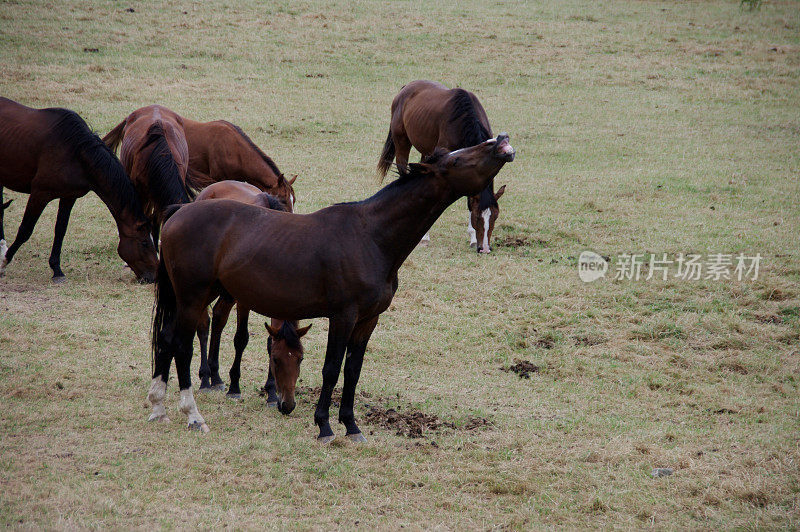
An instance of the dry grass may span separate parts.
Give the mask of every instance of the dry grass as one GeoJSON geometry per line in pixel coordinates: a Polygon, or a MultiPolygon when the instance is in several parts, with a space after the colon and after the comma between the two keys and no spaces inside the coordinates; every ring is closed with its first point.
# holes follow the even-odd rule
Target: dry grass
{"type": "MultiPolygon", "coordinates": [[[[171,3],[135,2],[0,3],[0,93],[29,105],[73,107],[103,134],[136,107],[158,102],[196,119],[224,118],[242,126],[297,182],[300,212],[367,196],[377,189],[374,167],[387,130],[390,100],[405,81],[425,77],[469,88],[480,96],[496,131],[509,131],[519,157],[496,178],[507,185],[495,254],[481,258],[467,248],[464,206],[459,201],[434,225],[432,246],[415,251],[401,270],[400,290],[376,331],[366,357],[356,412],[363,418],[370,409],[435,416],[443,425],[412,439],[378,423],[364,424],[370,443],[317,446],[312,425],[313,393],[304,394],[290,418],[268,410],[255,392],[264,377],[265,333],[256,319],[243,365],[244,402],[234,404],[215,394],[197,399],[213,430],[206,438],[185,432],[178,420],[174,380],[170,388],[174,422],[165,427],[145,424],[151,288],[131,284],[117,256],[113,220],[96,197],[88,196],[76,206],[62,257],[69,284],[51,287],[46,262],[56,210],[52,205],[0,284],[0,486],[0,523],[15,527],[81,528],[186,527],[362,528],[618,527],[797,528],[800,502],[798,431],[800,228],[799,10],[797,2],[769,2],[751,13],[734,2],[470,3],[171,3]],[[762,253],[762,274],[756,282],[579,282],[575,258],[586,248],[611,257],[623,253],[762,253]],[[538,367],[526,380],[504,370],[520,359],[538,367]],[[674,468],[673,476],[655,479],[649,473],[656,467],[674,468]],[[491,424],[470,429],[475,418],[491,424]]],[[[318,387],[326,333],[323,319],[309,333],[302,386],[318,387]]],[[[6,232],[14,235],[26,196],[6,192],[16,200],[6,214],[6,232]]],[[[223,340],[225,364],[232,354],[230,331],[223,340]]]]}

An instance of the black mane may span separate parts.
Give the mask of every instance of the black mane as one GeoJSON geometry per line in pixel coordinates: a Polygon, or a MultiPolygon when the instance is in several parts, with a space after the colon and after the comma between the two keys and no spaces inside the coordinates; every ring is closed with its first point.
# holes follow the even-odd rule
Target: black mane
{"type": "Polygon", "coordinates": [[[487,186],[481,191],[479,201],[479,211],[481,212],[488,208],[494,206],[498,206],[498,203],[493,192],[493,180],[491,180],[487,186]]]}
{"type": "Polygon", "coordinates": [[[131,211],[140,219],[144,219],[143,210],[138,196],[119,159],[108,147],[89,127],[86,123],[76,112],[61,108],[51,108],[46,110],[58,116],[53,126],[53,132],[72,152],[75,158],[81,161],[90,171],[90,177],[95,180],[95,193],[99,189],[106,191],[112,196],[107,199],[114,202],[114,207],[122,211],[131,211]],[[98,179],[105,179],[105,183],[97,183],[98,179]]]}
{"type": "Polygon", "coordinates": [[[271,194],[265,192],[261,192],[266,197],[269,209],[284,212],[286,212],[286,209],[283,203],[277,198],[271,194]]]}
{"type": "Polygon", "coordinates": [[[283,324],[276,339],[278,340],[283,339],[289,348],[295,350],[299,350],[302,354],[303,348],[300,338],[297,333],[297,322],[289,321],[288,320],[283,322],[283,324]]]}
{"type": "Polygon", "coordinates": [[[482,124],[472,99],[472,95],[467,91],[461,88],[453,89],[453,95],[451,99],[451,115],[449,119],[449,124],[457,130],[461,132],[460,145],[454,149],[458,149],[473,146],[481,143],[491,138],[491,133],[486,126],[482,124]]]}
{"type": "Polygon", "coordinates": [[[240,127],[227,121],[221,121],[224,123],[232,127],[264,161],[276,175],[279,182],[285,178],[283,174],[279,169],[274,161],[260,149],[240,127]]]}
{"type": "Polygon", "coordinates": [[[151,207],[157,208],[159,218],[164,212],[167,206],[174,204],[187,203],[191,201],[190,192],[185,188],[181,179],[178,167],[173,157],[165,136],[162,123],[156,120],[147,131],[147,136],[143,148],[154,145],[145,165],[145,170],[148,180],[148,190],[151,201],[156,204],[151,207]]]}

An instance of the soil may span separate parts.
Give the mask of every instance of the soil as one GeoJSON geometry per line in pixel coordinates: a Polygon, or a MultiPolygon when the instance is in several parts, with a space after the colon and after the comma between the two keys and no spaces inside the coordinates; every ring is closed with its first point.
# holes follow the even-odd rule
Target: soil
{"type": "Polygon", "coordinates": [[[541,368],[526,360],[515,359],[515,364],[508,367],[500,367],[503,371],[516,373],[521,378],[528,379],[530,378],[530,374],[539,372],[541,368]]]}

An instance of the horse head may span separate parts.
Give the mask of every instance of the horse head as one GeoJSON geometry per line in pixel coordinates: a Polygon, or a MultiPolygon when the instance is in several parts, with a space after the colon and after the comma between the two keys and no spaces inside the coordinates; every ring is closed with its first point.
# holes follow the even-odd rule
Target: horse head
{"type": "Polygon", "coordinates": [[[268,323],[264,323],[271,340],[271,347],[269,355],[270,368],[275,379],[278,398],[278,410],[285,415],[290,414],[296,406],[295,397],[296,384],[300,373],[300,366],[303,359],[304,350],[300,340],[310,329],[311,325],[297,329],[292,322],[284,321],[282,326],[278,329],[271,327],[268,323]]]}
{"type": "Polygon", "coordinates": [[[458,196],[471,196],[479,194],[499,171],[505,163],[513,161],[515,156],[515,149],[510,145],[508,134],[502,133],[496,138],[487,140],[477,145],[450,152],[438,149],[421,163],[413,163],[408,166],[416,173],[432,177],[435,176],[446,181],[458,196]]]}
{"type": "Polygon", "coordinates": [[[479,196],[471,196],[468,200],[468,206],[470,213],[470,223],[475,232],[476,242],[476,251],[479,253],[490,253],[492,249],[490,244],[495,223],[499,215],[500,210],[498,201],[505,191],[506,186],[504,185],[495,193],[493,193],[490,186],[486,187],[479,196]]]}

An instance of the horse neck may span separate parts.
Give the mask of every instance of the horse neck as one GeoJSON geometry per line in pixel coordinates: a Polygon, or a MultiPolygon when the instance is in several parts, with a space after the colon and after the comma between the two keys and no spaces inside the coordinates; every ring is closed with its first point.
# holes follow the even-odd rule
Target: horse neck
{"type": "Polygon", "coordinates": [[[84,163],[84,169],[90,182],[92,189],[108,208],[117,225],[119,231],[122,235],[134,215],[132,205],[126,202],[120,192],[130,188],[130,194],[135,194],[133,187],[125,174],[121,164],[116,161],[110,163],[109,169],[106,173],[87,160],[84,163]],[[115,183],[116,179],[125,181],[120,183],[115,183]]]}
{"type": "Polygon", "coordinates": [[[368,230],[372,238],[385,255],[391,258],[395,271],[418,244],[420,240],[449,205],[460,197],[444,179],[420,177],[405,182],[394,183],[386,187],[373,197],[365,201],[366,212],[369,219],[368,230]]]}

